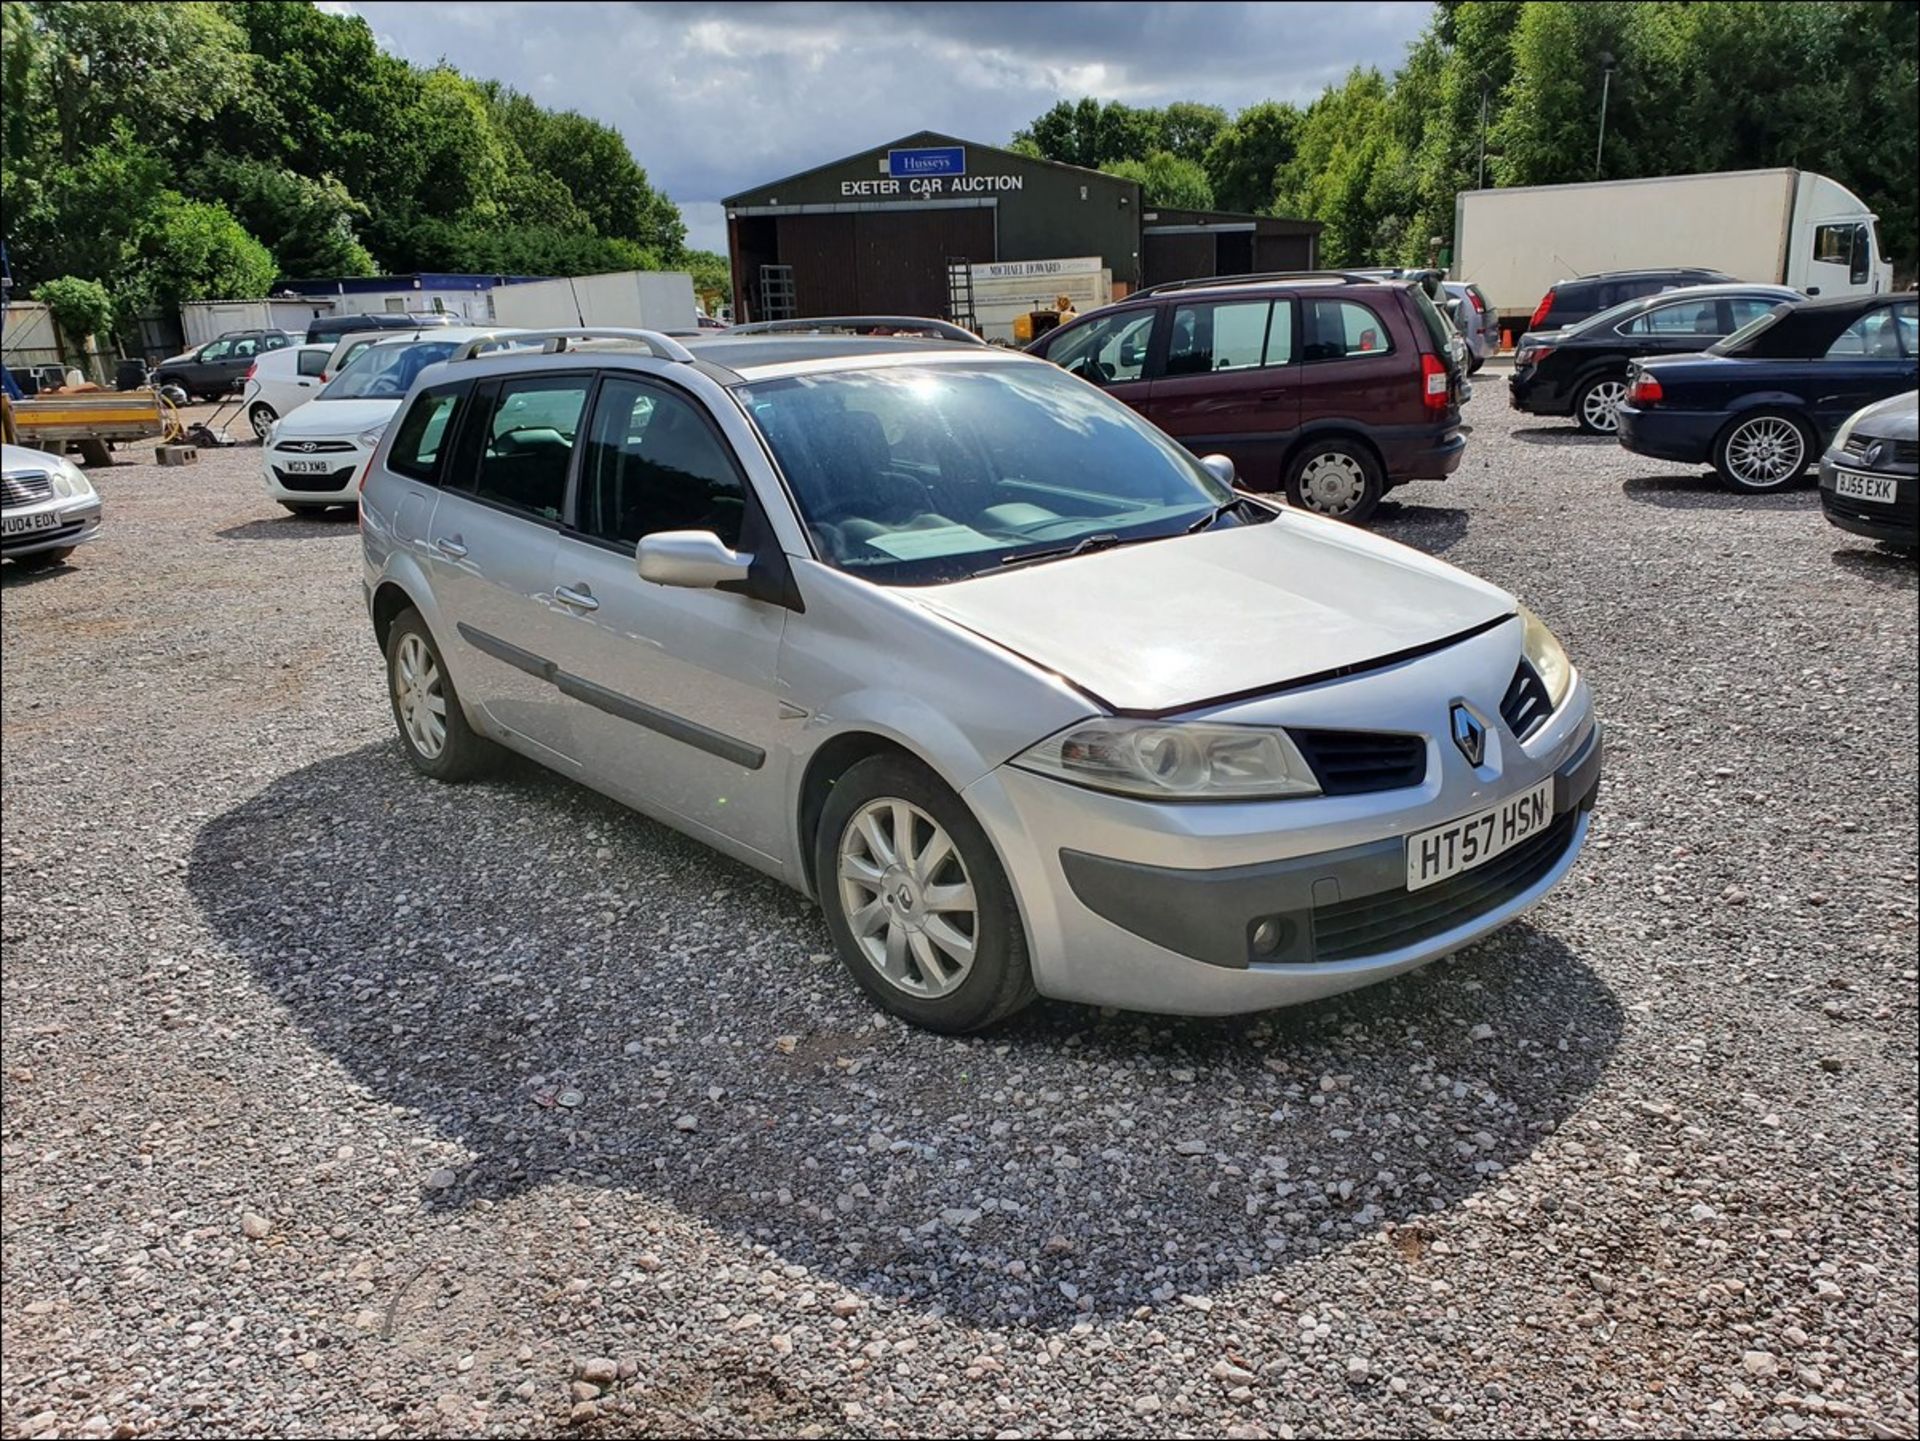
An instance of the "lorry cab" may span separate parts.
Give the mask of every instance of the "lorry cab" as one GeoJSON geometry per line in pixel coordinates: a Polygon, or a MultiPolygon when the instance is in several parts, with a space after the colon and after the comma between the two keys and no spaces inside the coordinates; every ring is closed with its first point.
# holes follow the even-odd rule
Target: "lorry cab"
{"type": "Polygon", "coordinates": [[[1891,266],[1880,246],[1874,215],[1859,197],[1826,176],[1804,171],[1798,173],[1785,283],[1813,297],[1886,292],[1892,289],[1891,266]]]}

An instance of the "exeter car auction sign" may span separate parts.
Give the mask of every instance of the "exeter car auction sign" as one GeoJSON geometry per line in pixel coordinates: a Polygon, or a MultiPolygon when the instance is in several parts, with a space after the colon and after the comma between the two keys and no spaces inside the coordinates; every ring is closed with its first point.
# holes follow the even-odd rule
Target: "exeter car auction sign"
{"type": "Polygon", "coordinates": [[[887,179],[843,181],[840,186],[842,198],[854,199],[909,195],[924,198],[971,195],[989,192],[1017,192],[1023,189],[1024,176],[1003,174],[967,175],[965,149],[955,146],[888,150],[880,168],[887,179]]]}

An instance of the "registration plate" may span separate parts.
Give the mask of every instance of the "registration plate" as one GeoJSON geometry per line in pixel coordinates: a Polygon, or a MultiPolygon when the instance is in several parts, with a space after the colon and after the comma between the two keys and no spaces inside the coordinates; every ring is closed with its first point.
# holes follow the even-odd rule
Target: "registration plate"
{"type": "Polygon", "coordinates": [[[41,512],[0,518],[0,532],[9,535],[24,534],[57,528],[60,523],[59,515],[53,512],[41,512]]]}
{"type": "Polygon", "coordinates": [[[1480,866],[1548,827],[1553,817],[1554,781],[1550,778],[1525,792],[1507,799],[1494,807],[1409,835],[1406,841],[1407,890],[1418,890],[1480,866]]]}
{"type": "Polygon", "coordinates": [[[325,474],[332,468],[330,462],[323,460],[307,459],[305,460],[290,460],[285,463],[285,469],[291,474],[325,474]]]}
{"type": "Polygon", "coordinates": [[[1892,505],[1896,499],[1896,477],[1865,474],[1836,468],[1834,489],[1837,496],[1892,505]]]}

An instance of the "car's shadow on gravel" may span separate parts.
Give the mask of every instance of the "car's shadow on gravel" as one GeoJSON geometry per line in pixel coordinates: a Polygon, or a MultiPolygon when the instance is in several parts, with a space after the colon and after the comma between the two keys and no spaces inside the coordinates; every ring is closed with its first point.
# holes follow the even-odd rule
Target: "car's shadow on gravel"
{"type": "Polygon", "coordinates": [[[1844,546],[1833,551],[1833,559],[1838,566],[1867,581],[1912,592],[1920,580],[1914,552],[1901,552],[1888,547],[1868,549],[1863,546],[1844,546]]]}
{"type": "Polygon", "coordinates": [[[71,573],[77,567],[69,560],[42,568],[33,569],[11,562],[0,564],[0,585],[6,588],[23,587],[45,581],[49,581],[71,573]]]}
{"type": "MultiPolygon", "coordinates": [[[[1310,1007],[1229,1020],[1176,1020],[1041,1003],[987,1036],[955,1041],[882,1021],[840,969],[817,911],[794,893],[644,818],[524,764],[481,786],[445,787],[418,778],[393,744],[377,744],[294,771],[202,827],[187,879],[206,924],[310,1039],[377,1100],[413,1110],[438,1150],[398,1183],[446,1209],[552,1182],[634,1192],[741,1235],[848,1287],[975,1323],[1056,1325],[1210,1291],[1370,1237],[1390,1222],[1410,1267],[1427,1242],[1417,1223],[1491,1185],[1580,1108],[1619,1045],[1622,1013],[1607,986],[1550,934],[1523,923],[1428,971],[1310,1007]]],[[[323,1192],[304,1198],[316,1226],[369,1222],[323,1192]]],[[[645,1234],[635,1227],[632,1264],[645,1265],[645,1234]]]]}
{"type": "Polygon", "coordinates": [[[277,517],[254,519],[213,532],[216,538],[224,540],[291,540],[336,537],[357,529],[357,509],[352,506],[342,506],[307,515],[283,514],[277,517]]]}
{"type": "Polygon", "coordinates": [[[1621,485],[1623,495],[1630,501],[1671,509],[1788,510],[1819,509],[1817,487],[1809,480],[1798,482],[1781,491],[1762,493],[1737,493],[1726,488],[1711,471],[1684,474],[1663,474],[1627,478],[1621,485]]]}
{"type": "Polygon", "coordinates": [[[1531,445],[1558,446],[1570,444],[1584,446],[1616,446],[1617,442],[1615,436],[1604,434],[1591,434],[1580,429],[1577,424],[1570,422],[1562,425],[1519,428],[1510,432],[1513,439],[1531,445]]]}
{"type": "Polygon", "coordinates": [[[1369,525],[1382,534],[1432,555],[1443,554],[1465,537],[1471,522],[1470,512],[1456,507],[1415,504],[1386,499],[1377,508],[1369,525]]]}

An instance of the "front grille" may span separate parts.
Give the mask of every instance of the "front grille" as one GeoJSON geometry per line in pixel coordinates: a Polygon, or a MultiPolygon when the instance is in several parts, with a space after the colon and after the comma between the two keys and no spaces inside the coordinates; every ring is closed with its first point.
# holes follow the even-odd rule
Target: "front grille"
{"type": "Polygon", "coordinates": [[[275,445],[276,451],[291,454],[306,454],[335,453],[351,451],[355,448],[354,443],[349,441],[287,441],[275,445]]]}
{"type": "Polygon", "coordinates": [[[348,466],[323,474],[292,474],[277,466],[272,469],[281,485],[289,490],[313,492],[337,492],[346,489],[355,475],[354,467],[348,466]]]}
{"type": "Polygon", "coordinates": [[[7,506],[25,505],[50,498],[53,493],[53,483],[51,475],[41,472],[26,472],[0,478],[0,502],[7,506]]]}
{"type": "Polygon", "coordinates": [[[1416,891],[1397,890],[1314,908],[1314,959],[1324,961],[1346,960],[1386,953],[1445,933],[1501,906],[1540,881],[1567,853],[1577,822],[1577,811],[1565,812],[1544,831],[1480,867],[1416,891]]]}
{"type": "Polygon", "coordinates": [[[1545,684],[1530,664],[1523,660],[1518,666],[1500,707],[1501,714],[1510,731],[1523,741],[1543,724],[1551,712],[1552,706],[1545,684]]]}
{"type": "Polygon", "coordinates": [[[1427,762],[1426,739],[1416,735],[1330,730],[1302,730],[1290,728],[1288,732],[1315,774],[1324,794],[1332,796],[1373,793],[1419,785],[1425,779],[1427,762]]]}
{"type": "Polygon", "coordinates": [[[1843,454],[1859,462],[1871,445],[1879,444],[1884,447],[1878,460],[1880,468],[1915,467],[1920,465],[1920,442],[1909,440],[1884,441],[1872,436],[1856,433],[1850,436],[1841,448],[1843,454]]]}

